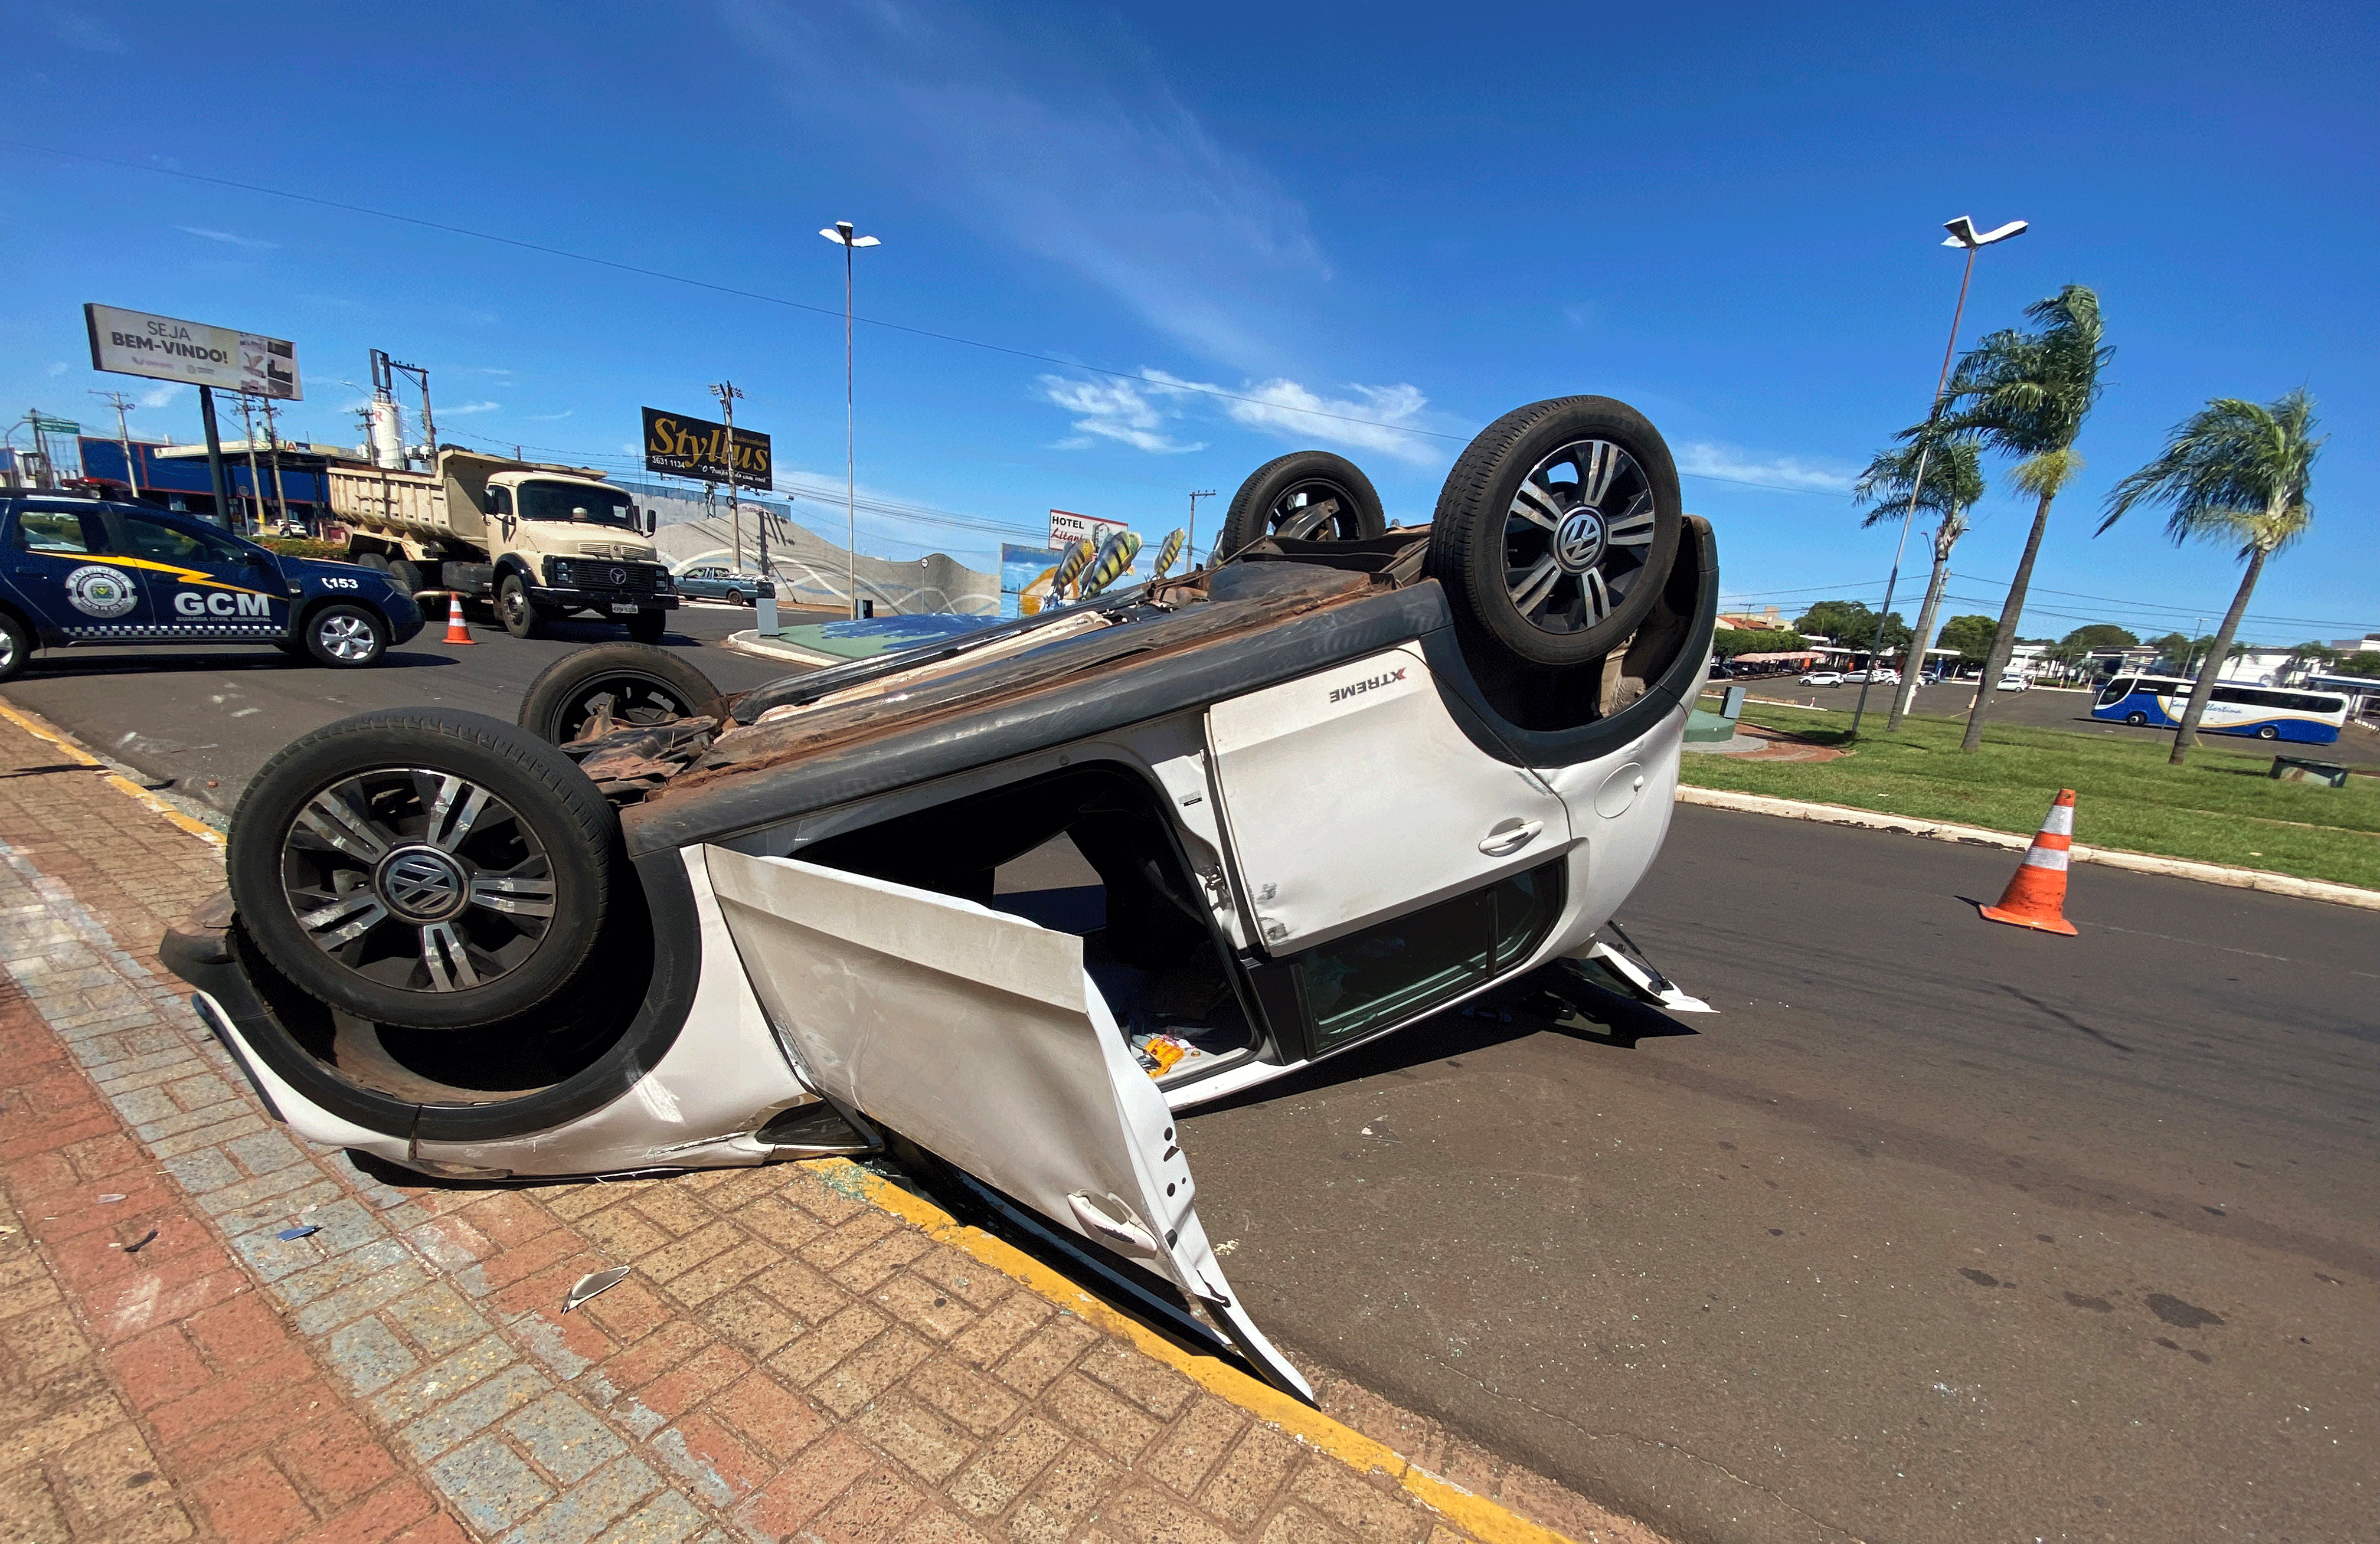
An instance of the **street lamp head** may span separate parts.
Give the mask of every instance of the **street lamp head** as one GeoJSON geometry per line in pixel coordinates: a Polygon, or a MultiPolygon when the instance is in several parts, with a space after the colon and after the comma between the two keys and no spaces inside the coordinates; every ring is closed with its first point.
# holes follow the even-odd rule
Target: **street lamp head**
{"type": "Polygon", "coordinates": [[[2012,221],[1991,231],[1978,234],[1970,216],[1962,215],[1945,223],[1950,237],[1942,245],[1973,249],[2022,235],[2029,228],[2026,221],[2012,221]]]}
{"type": "Polygon", "coordinates": [[[849,221],[837,221],[833,226],[821,229],[819,234],[825,238],[849,248],[873,247],[880,244],[878,237],[855,236],[855,226],[849,221]]]}

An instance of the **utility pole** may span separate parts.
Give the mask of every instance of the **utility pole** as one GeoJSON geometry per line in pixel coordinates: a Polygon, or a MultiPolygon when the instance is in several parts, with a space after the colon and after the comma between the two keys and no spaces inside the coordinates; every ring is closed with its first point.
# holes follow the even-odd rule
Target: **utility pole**
{"type": "Polygon", "coordinates": [[[879,237],[855,236],[855,225],[849,221],[838,221],[832,227],[820,230],[820,236],[844,247],[846,269],[846,494],[848,578],[850,614],[856,620],[863,614],[856,578],[856,489],[853,338],[853,252],[856,248],[880,246],[879,237]]]}
{"type": "Polygon", "coordinates": [[[1185,538],[1184,552],[1188,566],[1195,569],[1197,565],[1196,541],[1196,521],[1197,502],[1202,498],[1216,496],[1216,490],[1204,490],[1189,492],[1189,521],[1185,538]]]}
{"type": "Polygon", "coordinates": [[[140,491],[138,467],[131,453],[126,414],[133,400],[123,393],[92,391],[89,394],[99,397],[115,409],[119,430],[118,442],[125,457],[128,479],[132,493],[137,497],[140,491]]]}
{"type": "Polygon", "coordinates": [[[251,398],[249,393],[241,392],[240,399],[246,443],[246,452],[250,476],[250,492],[256,505],[251,533],[260,532],[264,525],[263,517],[264,504],[261,480],[255,444],[255,434],[251,398]]]}
{"type": "Polygon", "coordinates": [[[269,396],[262,399],[262,409],[265,417],[268,456],[272,471],[275,501],[280,527],[285,529],[289,523],[281,466],[278,457],[278,440],[273,400],[269,396]]]}
{"type": "Polygon", "coordinates": [[[736,572],[742,572],[743,551],[741,535],[740,506],[735,472],[735,459],[733,418],[733,400],[746,395],[731,383],[724,381],[710,385],[710,391],[722,404],[726,436],[725,457],[733,537],[734,565],[736,572]]]}

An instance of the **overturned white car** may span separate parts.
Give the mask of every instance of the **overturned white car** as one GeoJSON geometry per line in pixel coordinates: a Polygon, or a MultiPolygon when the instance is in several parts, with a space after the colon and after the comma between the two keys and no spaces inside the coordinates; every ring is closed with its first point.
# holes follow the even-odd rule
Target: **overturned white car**
{"type": "Polygon", "coordinates": [[[1428,528],[1386,530],[1371,485],[1340,458],[1311,452],[1261,468],[1235,499],[1221,565],[903,654],[788,678],[728,700],[668,651],[620,643],[567,655],[531,688],[518,725],[441,709],[361,714],[299,738],[258,773],[232,825],[227,897],[167,937],[164,955],[273,1112],[300,1135],[443,1176],[498,1180],[740,1164],[911,1143],[1052,1227],[1156,1276],[1198,1305],[1267,1377],[1306,1392],[1242,1312],[1201,1230],[1172,1112],[1277,1078],[1528,972],[1560,992],[1588,979],[1688,1006],[1642,959],[1597,942],[1666,835],[1687,711],[1701,684],[1717,606],[1717,554],[1707,524],[1682,514],[1672,458],[1649,423],[1610,399],[1572,396],[1507,414],[1457,460],[1428,528]]]}

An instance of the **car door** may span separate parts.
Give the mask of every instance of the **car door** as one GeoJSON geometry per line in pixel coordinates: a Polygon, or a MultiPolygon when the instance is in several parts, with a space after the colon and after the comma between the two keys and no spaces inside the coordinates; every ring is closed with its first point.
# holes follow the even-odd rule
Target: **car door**
{"type": "Polygon", "coordinates": [[[112,512],[123,562],[142,572],[146,629],[159,638],[225,639],[282,638],[288,632],[290,602],[286,581],[270,554],[191,520],[120,509],[112,512]]]}
{"type": "Polygon", "coordinates": [[[1539,865],[1572,845],[1564,803],[1542,777],[1482,752],[1450,717],[1418,647],[1406,646],[1212,705],[1206,715],[1208,748],[1234,868],[1264,949],[1277,954],[1340,936],[1376,919],[1489,884],[1508,874],[1539,865]]]}
{"type": "Polygon", "coordinates": [[[74,638],[129,638],[142,627],[143,590],[136,571],[111,555],[110,535],[102,511],[95,505],[27,501],[19,505],[5,554],[12,588],[30,608],[44,629],[74,638]]]}
{"type": "Polygon", "coordinates": [[[803,1077],[818,1090],[908,1138],[1052,1222],[1164,1276],[1207,1307],[1247,1361],[1279,1387],[1310,1402],[1311,1388],[1255,1327],[1235,1299],[1195,1210],[1195,1186],[1166,1102],[1135,1058],[1084,966],[1082,939],[961,899],[807,863],[704,847],[710,880],[757,997],[801,1056],[803,1077]]]}

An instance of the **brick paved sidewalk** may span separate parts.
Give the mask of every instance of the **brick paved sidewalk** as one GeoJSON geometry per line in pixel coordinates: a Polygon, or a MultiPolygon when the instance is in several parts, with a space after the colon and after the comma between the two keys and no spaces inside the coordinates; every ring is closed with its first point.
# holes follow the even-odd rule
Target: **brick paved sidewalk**
{"type": "Polygon", "coordinates": [[[1334,1380],[1324,1402],[1469,1487],[1450,1487],[1377,1442],[1154,1338],[982,1238],[842,1166],[798,1165],[521,1189],[441,1187],[298,1143],[266,1117],[153,958],[162,930],[221,883],[217,850],[15,723],[0,723],[0,1540],[282,1540],[763,1541],[1376,1540],[1385,1544],[1544,1538],[1503,1500],[1581,1540],[1652,1541],[1651,1534],[1334,1380]],[[634,1268],[625,1283],[565,1318],[561,1300],[579,1276],[617,1263],[634,1268]]]}

